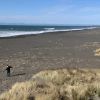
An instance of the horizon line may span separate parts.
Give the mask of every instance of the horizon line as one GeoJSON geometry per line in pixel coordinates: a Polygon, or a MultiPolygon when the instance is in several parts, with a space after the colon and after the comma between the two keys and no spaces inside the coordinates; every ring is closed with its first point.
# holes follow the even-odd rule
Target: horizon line
{"type": "Polygon", "coordinates": [[[34,25],[40,26],[38,25],[42,26],[46,26],[44,25],[49,26],[51,26],[49,25],[54,26],[100,26],[100,24],[41,24],[37,23],[39,24],[26,23],[0,23],[0,25],[29,25],[36,26],[34,25]]]}

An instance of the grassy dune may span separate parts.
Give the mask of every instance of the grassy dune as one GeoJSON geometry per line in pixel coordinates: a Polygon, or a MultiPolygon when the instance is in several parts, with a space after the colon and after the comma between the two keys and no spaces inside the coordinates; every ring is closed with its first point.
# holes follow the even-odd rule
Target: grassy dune
{"type": "Polygon", "coordinates": [[[50,70],[40,72],[32,77],[29,81],[24,82],[20,83],[16,83],[10,90],[0,95],[0,100],[100,100],[100,69],[76,69],[72,68],[74,69],[68,69],[50,70]]]}

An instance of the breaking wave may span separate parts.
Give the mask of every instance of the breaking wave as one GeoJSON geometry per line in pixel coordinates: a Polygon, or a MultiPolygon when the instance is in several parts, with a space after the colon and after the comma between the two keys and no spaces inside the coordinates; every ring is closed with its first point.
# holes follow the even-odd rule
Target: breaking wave
{"type": "Polygon", "coordinates": [[[43,30],[37,31],[17,31],[13,30],[13,28],[10,30],[3,30],[5,31],[1,30],[0,31],[0,37],[14,37],[23,35],[27,35],[38,34],[52,32],[57,32],[70,31],[74,31],[88,29],[93,29],[97,27],[88,27],[86,28],[78,28],[74,29],[76,28],[72,29],[62,29],[48,28],[44,28],[43,30]]]}

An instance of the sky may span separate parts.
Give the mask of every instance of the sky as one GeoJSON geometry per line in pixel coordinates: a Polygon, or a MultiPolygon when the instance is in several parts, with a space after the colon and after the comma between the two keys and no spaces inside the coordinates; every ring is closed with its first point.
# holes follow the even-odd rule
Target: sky
{"type": "Polygon", "coordinates": [[[0,0],[0,24],[58,24],[71,25],[75,24],[76,25],[100,25],[100,0],[0,0]]]}

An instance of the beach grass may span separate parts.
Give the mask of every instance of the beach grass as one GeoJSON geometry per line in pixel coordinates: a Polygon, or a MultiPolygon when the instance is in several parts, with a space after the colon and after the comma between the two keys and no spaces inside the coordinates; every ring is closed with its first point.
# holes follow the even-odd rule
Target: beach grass
{"type": "Polygon", "coordinates": [[[96,49],[94,52],[96,53],[93,55],[97,56],[100,56],[100,48],[96,49]]]}
{"type": "Polygon", "coordinates": [[[13,86],[12,87],[10,90],[5,92],[0,95],[0,100],[100,100],[100,69],[85,69],[73,68],[68,68],[66,69],[50,70],[42,71],[33,76],[30,80],[25,82],[17,83],[13,86]]]}

